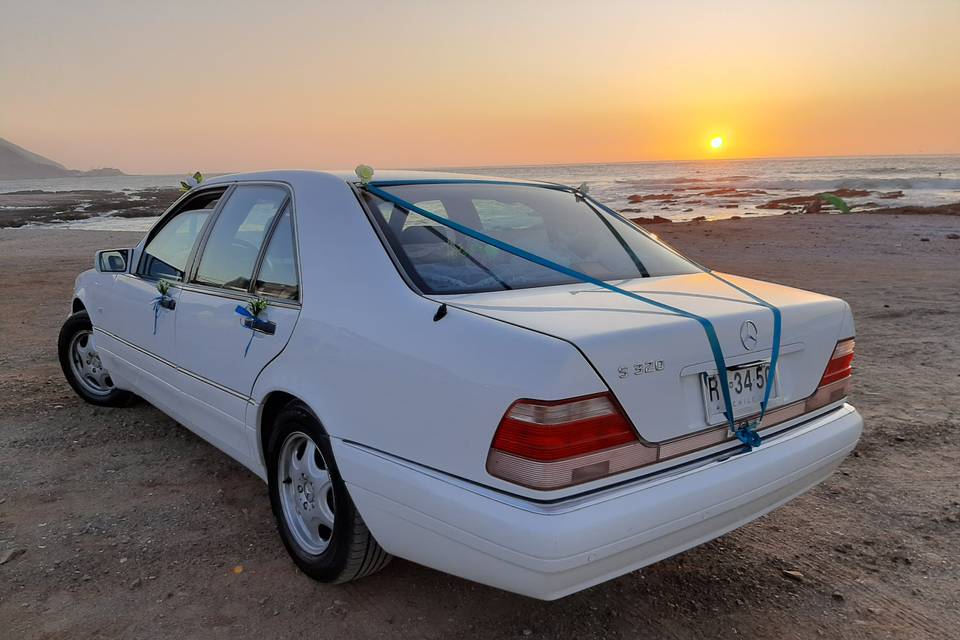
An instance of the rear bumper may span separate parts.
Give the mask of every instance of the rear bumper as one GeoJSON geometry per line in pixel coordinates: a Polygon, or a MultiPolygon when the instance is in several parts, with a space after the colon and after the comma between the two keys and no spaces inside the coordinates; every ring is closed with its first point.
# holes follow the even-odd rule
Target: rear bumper
{"type": "Polygon", "coordinates": [[[556,504],[545,505],[499,494],[350,443],[334,441],[335,455],[354,502],[379,543],[391,554],[468,579],[540,599],[556,599],[645,566],[726,533],[770,511],[826,479],[854,447],[862,430],[862,419],[853,407],[845,405],[767,442],[754,451],[682,471],[556,504]]]}

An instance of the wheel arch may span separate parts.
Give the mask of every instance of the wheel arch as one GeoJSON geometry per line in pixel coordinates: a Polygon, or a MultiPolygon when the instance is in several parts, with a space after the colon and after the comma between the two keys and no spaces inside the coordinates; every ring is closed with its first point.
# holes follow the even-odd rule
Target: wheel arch
{"type": "Polygon", "coordinates": [[[268,393],[261,402],[257,426],[257,438],[259,461],[266,468],[266,455],[270,437],[277,417],[289,403],[296,401],[303,404],[323,429],[323,424],[308,402],[294,394],[281,390],[275,390],[268,393]]]}
{"type": "Polygon", "coordinates": [[[75,296],[72,302],[71,313],[76,313],[81,311],[85,311],[86,309],[85,305],[83,301],[79,296],[75,296]]]}

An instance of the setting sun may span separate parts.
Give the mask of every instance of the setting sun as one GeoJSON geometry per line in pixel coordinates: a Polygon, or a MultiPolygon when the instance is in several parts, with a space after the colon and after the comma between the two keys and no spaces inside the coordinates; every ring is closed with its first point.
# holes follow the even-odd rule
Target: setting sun
{"type": "Polygon", "coordinates": [[[724,139],[720,136],[716,136],[710,140],[710,145],[712,149],[720,149],[724,143],[724,139]]]}

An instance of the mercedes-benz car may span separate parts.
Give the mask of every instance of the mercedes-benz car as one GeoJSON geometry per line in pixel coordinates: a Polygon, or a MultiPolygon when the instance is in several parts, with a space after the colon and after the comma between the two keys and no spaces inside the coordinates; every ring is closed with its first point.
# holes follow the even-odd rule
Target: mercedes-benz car
{"type": "Polygon", "coordinates": [[[856,445],[863,421],[847,400],[854,352],[854,321],[843,300],[703,268],[589,196],[585,188],[445,173],[385,172],[370,183],[351,172],[279,171],[215,177],[185,192],[135,247],[98,251],[94,269],[80,274],[58,344],[64,376],[84,401],[118,407],[142,397],[267,481],[280,537],[299,569],[322,582],[343,582],[377,572],[393,555],[471,580],[541,599],[556,599],[701,544],[763,515],[826,479],[856,445]]]}

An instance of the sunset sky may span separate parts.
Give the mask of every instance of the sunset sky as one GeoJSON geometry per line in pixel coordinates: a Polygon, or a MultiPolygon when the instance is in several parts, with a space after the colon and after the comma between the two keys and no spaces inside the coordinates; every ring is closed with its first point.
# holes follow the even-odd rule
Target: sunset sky
{"type": "Polygon", "coordinates": [[[410,167],[630,161],[724,157],[960,153],[960,1],[648,2],[359,2],[61,2],[0,0],[0,136],[77,169],[111,166],[138,173],[347,166],[410,167]],[[714,150],[710,141],[720,135],[724,143],[714,150]]]}

